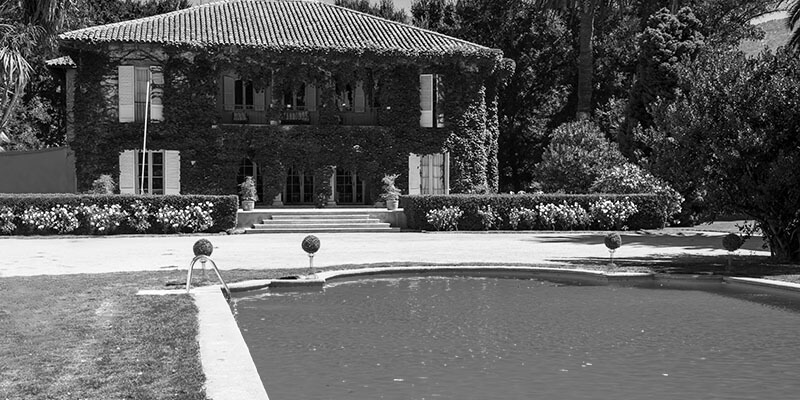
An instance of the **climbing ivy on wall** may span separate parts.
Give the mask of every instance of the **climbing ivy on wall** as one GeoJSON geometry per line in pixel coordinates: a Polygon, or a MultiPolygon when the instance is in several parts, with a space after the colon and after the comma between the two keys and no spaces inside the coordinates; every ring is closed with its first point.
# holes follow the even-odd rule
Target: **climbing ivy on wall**
{"type": "MultiPolygon", "coordinates": [[[[166,48],[164,63],[164,122],[148,124],[148,148],[181,151],[181,187],[183,193],[208,194],[236,194],[236,176],[240,161],[246,157],[260,165],[265,200],[282,192],[288,168],[314,172],[333,165],[355,171],[376,191],[381,177],[388,173],[407,174],[408,153],[427,154],[448,150],[451,155],[451,188],[453,192],[481,192],[497,190],[497,105],[495,88],[497,61],[491,57],[475,58],[475,64],[465,67],[462,59],[455,56],[409,58],[392,58],[384,55],[304,54],[278,54],[250,49],[216,48],[199,52],[178,48],[166,48]],[[252,80],[256,91],[274,82],[277,87],[296,87],[302,82],[315,82],[320,98],[318,125],[275,126],[219,125],[216,101],[221,73],[233,69],[241,79],[252,80]],[[336,101],[336,82],[361,80],[370,86],[372,78],[380,83],[376,103],[380,108],[378,126],[363,127],[338,125],[336,101]],[[440,74],[445,77],[445,128],[419,128],[419,76],[420,72],[440,74]]],[[[116,88],[105,84],[107,78],[116,76],[119,55],[103,45],[84,45],[67,50],[79,66],[76,82],[75,117],[76,135],[70,144],[76,154],[79,190],[86,190],[100,174],[119,174],[118,155],[122,150],[141,148],[143,124],[117,122],[116,88]]],[[[273,120],[281,110],[277,107],[266,107],[273,120]]],[[[397,180],[401,188],[408,180],[397,180]]]]}

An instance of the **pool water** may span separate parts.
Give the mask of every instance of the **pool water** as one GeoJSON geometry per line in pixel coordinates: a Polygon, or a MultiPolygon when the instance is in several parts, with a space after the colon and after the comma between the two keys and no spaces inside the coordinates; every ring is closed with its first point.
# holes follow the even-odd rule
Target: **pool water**
{"type": "Polygon", "coordinates": [[[800,394],[800,314],[796,300],[724,289],[713,291],[650,289],[607,286],[575,286],[532,280],[477,278],[395,278],[349,281],[326,286],[325,292],[261,293],[234,300],[236,317],[271,400],[317,399],[790,399],[800,394]]]}

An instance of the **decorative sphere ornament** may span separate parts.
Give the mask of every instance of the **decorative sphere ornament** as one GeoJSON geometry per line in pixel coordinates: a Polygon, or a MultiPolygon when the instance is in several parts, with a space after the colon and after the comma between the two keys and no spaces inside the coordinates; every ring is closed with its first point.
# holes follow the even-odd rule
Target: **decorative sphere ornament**
{"type": "Polygon", "coordinates": [[[308,235],[303,239],[302,244],[302,249],[307,253],[312,254],[316,253],[319,249],[321,244],[319,238],[313,235],[308,235]]]}
{"type": "Polygon", "coordinates": [[[613,232],[606,235],[604,239],[605,246],[610,250],[615,250],[621,246],[622,242],[620,235],[615,232],[613,232]]]}
{"type": "Polygon", "coordinates": [[[196,256],[204,255],[205,256],[210,256],[213,251],[213,245],[209,240],[205,239],[199,239],[193,246],[193,251],[196,256]]]}
{"type": "Polygon", "coordinates": [[[744,243],[743,239],[739,235],[734,233],[731,233],[723,237],[722,243],[724,248],[729,252],[733,252],[739,249],[744,243]]]}

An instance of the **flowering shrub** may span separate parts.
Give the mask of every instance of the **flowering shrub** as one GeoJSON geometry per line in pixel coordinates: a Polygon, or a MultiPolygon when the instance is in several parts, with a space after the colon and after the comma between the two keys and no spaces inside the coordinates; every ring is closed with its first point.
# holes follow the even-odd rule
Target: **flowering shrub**
{"type": "Polygon", "coordinates": [[[188,206],[185,207],[184,212],[188,214],[188,227],[193,232],[205,231],[213,225],[213,220],[212,215],[214,204],[210,202],[205,202],[201,203],[192,203],[188,206]]]}
{"type": "Polygon", "coordinates": [[[85,220],[89,229],[90,233],[103,234],[108,234],[116,230],[124,220],[128,217],[128,213],[122,210],[122,206],[118,204],[100,206],[96,205],[85,206],[81,204],[80,210],[84,215],[85,220]]]}
{"type": "Polygon", "coordinates": [[[570,204],[562,203],[556,207],[555,219],[554,224],[556,229],[564,230],[585,229],[590,225],[590,217],[587,211],[582,206],[577,203],[570,204]]]}
{"type": "Polygon", "coordinates": [[[508,217],[508,221],[511,228],[515,230],[520,229],[533,229],[535,222],[537,218],[537,211],[535,210],[523,207],[515,207],[510,210],[508,217]]]}
{"type": "Polygon", "coordinates": [[[427,222],[435,227],[437,231],[448,230],[446,231],[457,230],[458,224],[458,219],[462,217],[463,212],[458,206],[450,206],[431,210],[426,213],[427,222]]]}
{"type": "Polygon", "coordinates": [[[156,213],[156,221],[161,225],[164,232],[184,232],[182,231],[197,232],[202,231],[207,229],[213,225],[213,219],[210,214],[213,210],[213,203],[208,202],[191,204],[182,209],[178,209],[170,205],[163,205],[156,213]]]}
{"type": "Polygon", "coordinates": [[[9,207],[0,207],[0,233],[6,234],[10,234],[14,232],[16,228],[16,224],[14,223],[15,215],[13,209],[9,207]]]}
{"type": "Polygon", "coordinates": [[[497,227],[502,221],[502,219],[497,211],[493,209],[491,205],[487,205],[487,206],[480,208],[477,212],[481,220],[482,225],[484,230],[488,230],[492,228],[497,227]]]}
{"type": "Polygon", "coordinates": [[[601,199],[593,203],[590,207],[589,213],[593,222],[597,224],[598,228],[602,229],[627,230],[625,224],[630,216],[636,213],[638,210],[635,204],[626,197],[622,200],[613,201],[606,199],[601,199]]]}
{"type": "Polygon", "coordinates": [[[78,210],[64,205],[57,205],[45,210],[40,209],[37,207],[30,207],[25,209],[20,218],[22,224],[35,233],[49,233],[53,231],[60,233],[68,233],[73,231],[79,227],[80,223],[77,217],[78,210]]]}
{"type": "Polygon", "coordinates": [[[150,205],[146,204],[139,200],[135,200],[129,207],[127,224],[137,232],[142,233],[152,226],[149,220],[151,216],[150,209],[150,205]]]}
{"type": "Polygon", "coordinates": [[[662,195],[664,204],[662,205],[667,218],[680,213],[684,198],[664,181],[656,177],[634,164],[626,163],[625,164],[608,169],[602,172],[593,183],[590,189],[591,192],[624,194],[645,193],[653,193],[662,195]]]}

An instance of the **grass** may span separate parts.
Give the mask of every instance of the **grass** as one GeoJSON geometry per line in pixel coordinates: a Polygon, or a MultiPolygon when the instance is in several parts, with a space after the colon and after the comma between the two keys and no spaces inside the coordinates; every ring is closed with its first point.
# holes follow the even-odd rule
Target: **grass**
{"type": "MultiPolygon", "coordinates": [[[[190,296],[183,294],[171,296],[136,296],[138,290],[182,286],[185,282],[185,270],[166,271],[0,278],[0,399],[206,399],[203,386],[205,380],[199,360],[199,350],[197,342],[197,310],[190,296]]],[[[735,259],[733,271],[726,271],[727,257],[700,257],[625,259],[614,259],[621,270],[678,273],[716,273],[743,276],[765,276],[772,279],[800,282],[800,266],[772,265],[763,257],[740,256],[735,259]]],[[[255,279],[269,279],[306,273],[305,269],[278,270],[229,270],[221,272],[227,283],[255,279]]],[[[609,259],[597,258],[572,262],[564,268],[605,269],[609,259]]],[[[401,263],[345,265],[320,270],[387,266],[410,266],[419,264],[401,263]]],[[[216,283],[213,271],[205,278],[196,270],[195,284],[216,283]]]]}

